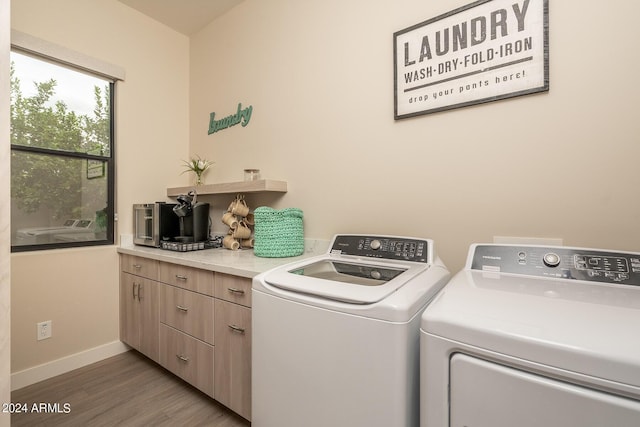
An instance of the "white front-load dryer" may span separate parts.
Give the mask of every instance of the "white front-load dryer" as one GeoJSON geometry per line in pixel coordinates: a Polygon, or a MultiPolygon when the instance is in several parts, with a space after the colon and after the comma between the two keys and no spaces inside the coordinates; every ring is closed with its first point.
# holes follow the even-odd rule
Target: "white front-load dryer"
{"type": "Polygon", "coordinates": [[[358,235],[336,235],[326,254],[292,263],[258,275],[253,280],[252,305],[252,425],[262,427],[417,427],[419,422],[419,333],[421,315],[425,307],[449,279],[449,272],[435,254],[432,240],[401,237],[358,235]]]}
{"type": "Polygon", "coordinates": [[[454,276],[423,314],[421,328],[421,427],[465,426],[472,427],[609,427],[640,427],[640,254],[581,248],[476,244],[471,246],[465,268],[454,276]]]}

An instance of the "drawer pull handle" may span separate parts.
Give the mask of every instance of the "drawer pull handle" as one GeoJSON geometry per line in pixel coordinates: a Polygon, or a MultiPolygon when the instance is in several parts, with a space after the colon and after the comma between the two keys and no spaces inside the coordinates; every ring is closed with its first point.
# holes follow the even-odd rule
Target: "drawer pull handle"
{"type": "Polygon", "coordinates": [[[186,363],[189,362],[189,358],[183,355],[180,355],[176,354],[176,357],[181,361],[186,363]]]}
{"type": "Polygon", "coordinates": [[[244,295],[245,293],[245,291],[241,289],[229,287],[228,290],[228,291],[232,293],[244,295]]]}
{"type": "Polygon", "coordinates": [[[177,274],[175,275],[176,279],[181,280],[182,280],[186,281],[187,279],[187,277],[182,275],[177,275],[177,274]]]}
{"type": "Polygon", "coordinates": [[[187,313],[185,312],[188,312],[188,308],[186,307],[184,307],[180,305],[176,305],[177,310],[187,313]]]}
{"type": "Polygon", "coordinates": [[[133,264],[133,266],[135,269],[139,269],[142,268],[142,265],[138,264],[133,264]]]}
{"type": "Polygon", "coordinates": [[[243,334],[245,333],[245,329],[243,328],[241,328],[235,325],[228,325],[228,326],[232,331],[243,334]]]}

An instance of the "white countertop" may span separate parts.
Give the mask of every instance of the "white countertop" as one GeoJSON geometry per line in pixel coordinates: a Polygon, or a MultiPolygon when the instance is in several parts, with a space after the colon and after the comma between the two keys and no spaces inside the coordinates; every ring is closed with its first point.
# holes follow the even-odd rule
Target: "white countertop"
{"type": "Polygon", "coordinates": [[[301,256],[282,258],[264,258],[255,256],[252,249],[243,249],[235,251],[222,248],[214,249],[208,249],[186,252],[179,252],[144,246],[134,245],[130,235],[121,235],[121,244],[118,248],[119,253],[137,256],[213,271],[244,277],[251,278],[260,273],[285,264],[325,253],[330,241],[305,239],[305,252],[301,256]]]}

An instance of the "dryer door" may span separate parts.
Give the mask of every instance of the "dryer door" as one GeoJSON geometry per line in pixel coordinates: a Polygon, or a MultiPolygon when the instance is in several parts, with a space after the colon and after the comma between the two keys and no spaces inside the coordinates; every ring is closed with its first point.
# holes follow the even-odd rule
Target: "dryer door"
{"type": "Polygon", "coordinates": [[[450,427],[467,427],[600,427],[605,426],[628,427],[637,427],[640,419],[640,401],[621,397],[521,371],[458,353],[450,359],[450,427]]]}

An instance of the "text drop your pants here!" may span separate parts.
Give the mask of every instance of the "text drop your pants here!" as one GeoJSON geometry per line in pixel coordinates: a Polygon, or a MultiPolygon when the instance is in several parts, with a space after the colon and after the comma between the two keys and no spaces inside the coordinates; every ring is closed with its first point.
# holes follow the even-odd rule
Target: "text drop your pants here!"
{"type": "Polygon", "coordinates": [[[449,86],[445,89],[436,90],[409,98],[409,103],[413,103],[423,101],[430,99],[434,100],[438,98],[455,94],[460,94],[477,89],[486,87],[492,84],[498,84],[507,83],[511,81],[525,78],[526,72],[524,69],[520,71],[506,74],[495,75],[488,79],[481,79],[473,83],[469,83],[461,85],[453,85],[449,86]]]}

